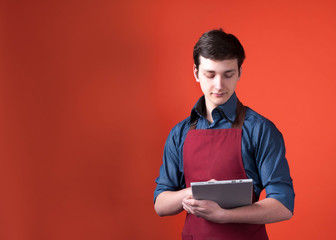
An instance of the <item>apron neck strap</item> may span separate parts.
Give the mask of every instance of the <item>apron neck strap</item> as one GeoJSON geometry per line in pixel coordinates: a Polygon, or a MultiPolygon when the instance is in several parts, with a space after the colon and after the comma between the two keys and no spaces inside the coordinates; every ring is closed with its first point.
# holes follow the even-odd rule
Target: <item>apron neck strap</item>
{"type": "Polygon", "coordinates": [[[238,99],[237,102],[236,117],[232,125],[232,128],[237,128],[242,129],[242,128],[244,121],[246,113],[246,108],[238,99]]]}

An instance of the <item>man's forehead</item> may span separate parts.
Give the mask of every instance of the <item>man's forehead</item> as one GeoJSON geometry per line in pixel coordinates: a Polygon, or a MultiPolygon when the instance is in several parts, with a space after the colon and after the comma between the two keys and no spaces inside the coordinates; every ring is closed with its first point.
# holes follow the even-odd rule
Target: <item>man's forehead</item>
{"type": "Polygon", "coordinates": [[[202,57],[200,57],[200,68],[205,71],[219,71],[217,70],[226,71],[230,71],[237,70],[238,68],[238,60],[236,59],[215,60],[214,60],[202,57]]]}
{"type": "Polygon", "coordinates": [[[236,58],[230,58],[218,59],[210,58],[206,58],[202,56],[199,57],[200,63],[205,62],[221,62],[225,61],[236,62],[238,65],[238,59],[236,58]]]}

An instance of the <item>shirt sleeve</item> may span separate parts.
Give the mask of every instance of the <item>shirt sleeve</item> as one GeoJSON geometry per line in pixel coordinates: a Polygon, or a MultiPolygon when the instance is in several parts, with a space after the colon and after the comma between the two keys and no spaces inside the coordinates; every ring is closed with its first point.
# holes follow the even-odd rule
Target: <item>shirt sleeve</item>
{"type": "Polygon", "coordinates": [[[272,122],[266,120],[256,127],[254,136],[256,149],[255,154],[256,161],[263,187],[266,189],[266,198],[273,198],[279,201],[293,213],[294,209],[294,201],[295,195],[293,187],[293,184],[287,160],[285,156],[286,151],[284,141],[282,135],[272,122]]]}
{"type": "Polygon", "coordinates": [[[165,191],[176,191],[185,188],[185,184],[183,171],[182,156],[181,147],[179,142],[179,138],[173,133],[177,133],[176,126],[170,133],[166,141],[164,149],[163,159],[163,163],[160,168],[160,175],[155,181],[157,184],[156,188],[154,192],[154,204],[157,197],[161,193],[165,191]]]}

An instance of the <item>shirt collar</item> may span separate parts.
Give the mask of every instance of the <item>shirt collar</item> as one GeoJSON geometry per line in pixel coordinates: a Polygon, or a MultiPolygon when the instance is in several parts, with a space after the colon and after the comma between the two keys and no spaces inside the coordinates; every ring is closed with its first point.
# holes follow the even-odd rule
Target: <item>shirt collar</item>
{"type": "MultiPolygon", "coordinates": [[[[223,104],[218,106],[217,108],[219,108],[222,110],[229,120],[234,121],[236,116],[237,97],[235,91],[231,97],[230,97],[228,101],[223,104]]],[[[204,94],[197,102],[194,106],[191,112],[191,114],[190,121],[193,122],[199,117],[204,117],[206,113],[205,103],[205,99],[204,94]]],[[[214,108],[213,112],[215,110],[214,108]]]]}

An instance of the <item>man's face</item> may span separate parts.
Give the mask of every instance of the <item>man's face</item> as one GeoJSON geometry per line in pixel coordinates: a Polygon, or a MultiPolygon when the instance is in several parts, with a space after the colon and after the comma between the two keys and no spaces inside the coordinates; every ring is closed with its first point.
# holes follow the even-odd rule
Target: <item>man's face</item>
{"type": "Polygon", "coordinates": [[[234,92],[236,87],[236,85],[240,78],[240,73],[238,67],[237,59],[227,60],[211,60],[200,56],[200,60],[199,69],[197,70],[194,64],[194,75],[197,82],[199,82],[203,93],[204,93],[207,110],[210,112],[218,106],[227,102],[234,92]]]}

